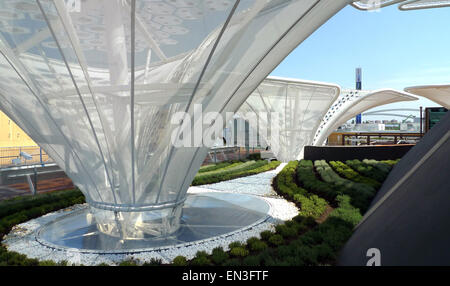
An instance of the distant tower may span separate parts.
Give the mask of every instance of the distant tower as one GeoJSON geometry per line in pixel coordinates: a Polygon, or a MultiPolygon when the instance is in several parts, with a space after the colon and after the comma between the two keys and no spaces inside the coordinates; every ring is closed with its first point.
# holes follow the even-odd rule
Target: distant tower
{"type": "MultiPolygon", "coordinates": [[[[358,67],[357,69],[356,67],[356,90],[362,90],[362,68],[358,67]]],[[[362,122],[362,115],[360,114],[359,113],[356,117],[356,121],[355,119],[356,124],[361,124],[362,122]]]]}

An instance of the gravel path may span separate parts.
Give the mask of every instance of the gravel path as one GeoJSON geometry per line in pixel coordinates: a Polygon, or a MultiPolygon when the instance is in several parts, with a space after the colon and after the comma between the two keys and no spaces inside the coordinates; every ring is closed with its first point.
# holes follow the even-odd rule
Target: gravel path
{"type": "Polygon", "coordinates": [[[274,170],[254,175],[221,182],[212,184],[204,185],[196,187],[191,187],[187,192],[196,192],[197,190],[222,191],[232,193],[237,193],[250,194],[262,196],[277,196],[271,185],[272,184],[272,180],[284,167],[287,163],[282,163],[274,170]]]}

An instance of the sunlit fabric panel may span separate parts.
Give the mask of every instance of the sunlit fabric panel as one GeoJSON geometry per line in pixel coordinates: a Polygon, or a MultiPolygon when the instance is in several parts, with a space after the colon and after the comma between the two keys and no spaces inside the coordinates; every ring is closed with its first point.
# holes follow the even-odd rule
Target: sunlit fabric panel
{"type": "Polygon", "coordinates": [[[421,86],[409,87],[405,88],[405,91],[416,95],[424,97],[437,103],[447,108],[448,109],[450,109],[450,85],[430,85],[426,86],[421,86]]]}
{"type": "Polygon", "coordinates": [[[283,162],[288,162],[302,157],[304,146],[312,144],[314,135],[323,117],[331,105],[338,98],[340,91],[340,87],[338,85],[308,81],[270,77],[260,84],[257,88],[249,97],[239,110],[238,114],[249,121],[251,121],[255,114],[258,120],[256,127],[253,123],[253,128],[259,130],[259,135],[264,138],[277,159],[283,162]]]}

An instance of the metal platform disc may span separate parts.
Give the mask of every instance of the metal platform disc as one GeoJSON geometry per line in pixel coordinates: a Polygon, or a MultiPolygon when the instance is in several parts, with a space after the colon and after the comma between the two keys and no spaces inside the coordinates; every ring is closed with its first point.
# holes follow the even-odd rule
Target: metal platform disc
{"type": "Polygon", "coordinates": [[[76,249],[82,252],[103,253],[122,253],[137,252],[171,248],[176,246],[180,247],[215,237],[228,235],[236,231],[242,230],[265,221],[269,216],[270,205],[261,198],[250,195],[226,193],[212,193],[189,194],[184,206],[179,230],[167,237],[162,237],[147,236],[141,239],[124,240],[99,232],[95,223],[88,219],[89,211],[88,207],[68,214],[45,225],[36,231],[36,240],[42,244],[57,249],[76,249]]]}

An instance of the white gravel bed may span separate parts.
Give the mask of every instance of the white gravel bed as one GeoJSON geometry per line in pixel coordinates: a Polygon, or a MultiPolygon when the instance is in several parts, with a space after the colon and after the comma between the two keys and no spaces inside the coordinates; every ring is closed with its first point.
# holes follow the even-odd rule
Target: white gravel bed
{"type": "Polygon", "coordinates": [[[189,259],[193,258],[198,251],[204,251],[211,253],[213,249],[220,246],[227,250],[230,243],[236,241],[244,242],[251,237],[259,237],[259,233],[265,230],[273,230],[275,225],[283,221],[290,219],[298,214],[298,210],[295,205],[279,197],[271,197],[274,193],[270,186],[271,180],[285,165],[284,164],[275,170],[249,177],[236,179],[231,184],[240,184],[247,187],[236,189],[228,188],[231,181],[212,185],[218,189],[214,189],[210,185],[198,187],[191,187],[188,191],[189,193],[222,192],[243,193],[257,195],[270,204],[269,217],[264,221],[241,230],[209,239],[157,250],[142,251],[138,253],[112,254],[82,253],[76,249],[63,250],[50,248],[39,243],[35,237],[35,232],[38,228],[59,217],[73,211],[86,207],[86,205],[78,205],[62,210],[51,213],[15,226],[8,235],[4,236],[3,243],[8,250],[18,252],[30,258],[35,258],[41,260],[51,260],[57,262],[66,261],[71,265],[97,265],[103,263],[111,265],[116,265],[125,260],[133,259],[139,263],[149,262],[153,259],[160,259],[164,263],[169,263],[177,256],[182,255],[189,259]],[[271,191],[267,191],[269,186],[271,191]]]}

